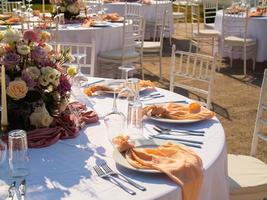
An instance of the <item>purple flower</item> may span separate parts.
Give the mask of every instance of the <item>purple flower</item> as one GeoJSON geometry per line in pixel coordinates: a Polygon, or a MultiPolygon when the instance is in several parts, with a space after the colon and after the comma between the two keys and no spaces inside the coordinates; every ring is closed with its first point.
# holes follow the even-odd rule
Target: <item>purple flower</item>
{"type": "Polygon", "coordinates": [[[20,56],[18,54],[10,52],[10,53],[5,54],[3,58],[1,63],[6,66],[9,67],[11,67],[17,65],[20,61],[20,56]]]}
{"type": "Polygon", "coordinates": [[[33,59],[40,63],[44,62],[45,59],[47,59],[47,54],[43,48],[39,46],[35,46],[32,51],[31,55],[33,59]]]}
{"type": "Polygon", "coordinates": [[[57,90],[61,93],[59,94],[63,95],[70,91],[71,89],[71,85],[67,77],[63,75],[62,75],[60,79],[60,82],[57,88],[57,90]]]}
{"type": "Polygon", "coordinates": [[[27,73],[28,72],[23,71],[21,77],[21,79],[25,81],[28,88],[32,88],[36,86],[37,82],[36,84],[36,81],[33,80],[27,73]]]}

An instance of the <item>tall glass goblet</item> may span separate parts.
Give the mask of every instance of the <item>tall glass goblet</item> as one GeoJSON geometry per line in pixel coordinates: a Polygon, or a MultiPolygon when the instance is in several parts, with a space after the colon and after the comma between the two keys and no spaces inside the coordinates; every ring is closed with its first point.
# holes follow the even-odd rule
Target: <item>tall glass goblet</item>
{"type": "Polygon", "coordinates": [[[81,58],[86,59],[86,54],[84,53],[76,53],[72,55],[77,59],[77,73],[73,78],[73,84],[76,86],[81,86],[82,83],[88,81],[87,77],[81,72],[81,69],[80,60],[83,59],[81,58]]]}
{"type": "Polygon", "coordinates": [[[135,69],[134,65],[130,64],[126,64],[119,67],[119,68],[122,72],[122,79],[125,79],[125,82],[124,87],[120,92],[118,96],[120,98],[127,98],[129,96],[134,95],[132,90],[128,87],[128,75],[129,77],[128,73],[133,70],[135,69]]]}
{"type": "Polygon", "coordinates": [[[111,143],[112,143],[112,139],[116,136],[122,134],[124,134],[125,128],[126,118],[124,114],[122,112],[118,111],[117,104],[116,90],[117,86],[116,85],[116,89],[114,86],[113,91],[113,106],[112,111],[104,116],[104,122],[106,126],[107,130],[108,138],[111,143]]]}

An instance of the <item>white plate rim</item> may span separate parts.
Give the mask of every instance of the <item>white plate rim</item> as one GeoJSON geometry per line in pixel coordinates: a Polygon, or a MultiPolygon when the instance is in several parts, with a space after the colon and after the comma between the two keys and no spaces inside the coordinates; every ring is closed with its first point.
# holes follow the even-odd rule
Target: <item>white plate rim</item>
{"type": "Polygon", "coordinates": [[[147,118],[154,120],[155,121],[167,123],[192,123],[201,121],[205,120],[203,117],[203,119],[187,120],[181,120],[169,119],[157,117],[156,117],[151,116],[147,118]]]}
{"type": "MultiPolygon", "coordinates": [[[[130,165],[123,155],[116,149],[114,149],[112,156],[115,162],[120,166],[124,167],[124,168],[139,172],[145,173],[160,174],[164,172],[156,171],[158,170],[142,169],[136,168],[130,165]]],[[[140,145],[135,146],[137,147],[154,146],[156,147],[160,145],[159,144],[155,144],[156,143],[149,145],[150,144],[140,145]]],[[[148,139],[147,141],[149,141],[148,139]]]]}

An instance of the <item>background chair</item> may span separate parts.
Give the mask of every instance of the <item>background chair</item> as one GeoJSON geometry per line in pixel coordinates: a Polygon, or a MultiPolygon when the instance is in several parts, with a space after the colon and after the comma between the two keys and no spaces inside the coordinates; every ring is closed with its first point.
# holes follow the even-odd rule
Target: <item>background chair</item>
{"type": "Polygon", "coordinates": [[[192,52],[192,47],[195,46],[196,48],[196,50],[197,54],[200,48],[200,47],[204,47],[207,46],[211,48],[211,52],[210,55],[214,56],[214,45],[218,44],[219,36],[220,36],[220,32],[216,30],[212,29],[205,29],[200,27],[200,17],[201,19],[200,12],[200,5],[198,4],[192,3],[191,6],[191,38],[190,47],[189,51],[192,52]]]}
{"type": "MultiPolygon", "coordinates": [[[[165,11],[163,15],[162,22],[161,21],[161,26],[158,26],[158,27],[160,34],[159,38],[154,38],[153,41],[144,41],[143,44],[143,56],[147,55],[151,56],[152,55],[156,55],[159,59],[159,72],[160,80],[162,77],[162,56],[163,48],[164,32],[166,19],[168,11],[165,11]]],[[[137,50],[140,50],[140,47],[138,47],[137,50]]]]}
{"type": "Polygon", "coordinates": [[[172,47],[172,59],[170,75],[170,91],[174,91],[174,87],[176,86],[189,91],[194,92],[207,96],[206,101],[206,107],[209,108],[211,107],[211,103],[212,89],[214,80],[215,68],[215,58],[211,56],[187,52],[179,51],[175,51],[175,44],[172,47]],[[179,59],[176,57],[179,56],[179,59]],[[176,79],[179,78],[179,80],[176,79]]]}
{"type": "Polygon", "coordinates": [[[203,10],[204,20],[204,24],[205,28],[214,29],[214,25],[216,14],[218,10],[218,0],[203,0],[203,10]]]}
{"type": "Polygon", "coordinates": [[[6,0],[2,0],[1,4],[2,8],[2,13],[11,13],[15,10],[13,9],[20,10],[22,5],[24,5],[24,1],[15,1],[9,2],[6,0]]]}
{"type": "Polygon", "coordinates": [[[267,77],[267,69],[265,69],[260,95],[257,114],[251,149],[251,156],[241,155],[228,154],[228,170],[230,186],[230,200],[261,200],[266,199],[267,195],[267,165],[263,162],[256,158],[252,156],[256,154],[257,150],[258,139],[261,139],[266,142],[267,140],[267,135],[262,132],[267,124],[266,119],[266,115],[263,114],[267,110],[266,101],[267,77]]]}
{"type": "Polygon", "coordinates": [[[98,56],[98,60],[102,63],[103,62],[116,64],[117,66],[125,64],[130,64],[135,62],[140,63],[141,67],[142,78],[144,77],[143,66],[143,43],[144,37],[145,23],[143,17],[135,15],[129,15],[124,17],[126,18],[125,19],[123,23],[123,29],[122,48],[120,49],[116,49],[100,53],[98,56]],[[139,51],[136,50],[137,47],[140,47],[139,51]]]}
{"type": "Polygon", "coordinates": [[[239,55],[239,56],[243,57],[243,63],[244,75],[246,75],[247,65],[247,59],[251,58],[253,61],[253,70],[255,70],[256,58],[256,53],[257,46],[256,39],[251,38],[247,35],[248,17],[248,8],[245,13],[246,14],[241,13],[235,14],[228,14],[224,9],[223,11],[222,28],[223,26],[221,37],[221,55],[224,56],[224,52],[227,52],[230,57],[230,64],[232,67],[233,63],[233,54],[239,55]]]}
{"type": "Polygon", "coordinates": [[[188,18],[187,16],[188,14],[189,0],[184,1],[176,0],[174,1],[173,2],[173,7],[176,7],[176,11],[173,11],[172,16],[173,14],[173,18],[175,25],[175,34],[176,36],[176,31],[180,23],[184,23],[185,33],[187,38],[187,22],[188,18]]]}
{"type": "Polygon", "coordinates": [[[65,43],[55,42],[50,44],[55,48],[53,49],[55,49],[60,52],[60,51],[69,50],[70,53],[76,58],[73,62],[69,63],[66,63],[66,65],[74,65],[78,66],[79,65],[83,74],[85,74],[88,76],[94,76],[95,70],[95,43],[94,41],[90,43],[65,43]]]}

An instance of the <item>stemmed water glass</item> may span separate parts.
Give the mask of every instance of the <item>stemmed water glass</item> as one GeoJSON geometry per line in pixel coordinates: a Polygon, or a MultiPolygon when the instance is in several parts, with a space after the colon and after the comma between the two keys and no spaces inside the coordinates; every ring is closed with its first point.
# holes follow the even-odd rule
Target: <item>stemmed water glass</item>
{"type": "Polygon", "coordinates": [[[86,59],[86,54],[84,53],[77,53],[72,55],[77,59],[77,72],[75,76],[73,78],[73,84],[76,86],[81,86],[82,83],[87,81],[88,80],[86,76],[81,72],[81,68],[80,61],[82,59],[86,59]]]}
{"type": "Polygon", "coordinates": [[[116,85],[110,85],[111,88],[112,86],[113,92],[113,106],[112,111],[104,116],[104,122],[106,126],[107,130],[108,138],[112,144],[112,140],[114,137],[124,133],[125,125],[126,121],[126,117],[122,112],[118,111],[117,104],[116,90],[118,86],[116,85]]]}
{"type": "Polygon", "coordinates": [[[128,80],[129,72],[135,69],[134,65],[130,64],[125,64],[119,67],[119,68],[122,72],[122,79],[126,79],[125,80],[124,88],[119,92],[118,97],[121,98],[126,98],[130,96],[133,96],[134,94],[132,90],[128,87],[128,80]]]}

